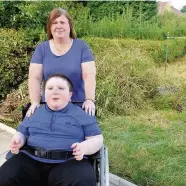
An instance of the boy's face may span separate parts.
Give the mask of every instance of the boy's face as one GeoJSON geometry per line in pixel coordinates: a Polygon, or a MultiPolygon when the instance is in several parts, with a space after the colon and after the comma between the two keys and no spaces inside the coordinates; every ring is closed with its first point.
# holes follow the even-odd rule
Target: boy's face
{"type": "Polygon", "coordinates": [[[46,84],[45,91],[45,96],[46,102],[50,109],[55,110],[59,110],[64,108],[69,102],[71,98],[72,94],[73,93],[69,91],[69,87],[67,81],[62,79],[63,78],[58,77],[54,77],[50,79],[49,79],[46,84]]]}

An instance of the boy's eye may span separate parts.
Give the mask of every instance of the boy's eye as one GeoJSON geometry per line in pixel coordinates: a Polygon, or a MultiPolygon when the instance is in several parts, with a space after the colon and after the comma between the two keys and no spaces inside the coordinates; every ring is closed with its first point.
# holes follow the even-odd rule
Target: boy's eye
{"type": "Polygon", "coordinates": [[[64,88],[63,87],[59,87],[60,90],[64,90],[64,88]]]}
{"type": "Polygon", "coordinates": [[[52,90],[53,88],[52,87],[48,87],[48,90],[52,90]]]}

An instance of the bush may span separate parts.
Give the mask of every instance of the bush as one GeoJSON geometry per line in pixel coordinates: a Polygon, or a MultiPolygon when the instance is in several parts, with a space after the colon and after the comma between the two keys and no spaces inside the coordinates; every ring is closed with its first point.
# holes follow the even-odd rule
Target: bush
{"type": "Polygon", "coordinates": [[[88,38],[86,39],[93,49],[95,53],[96,58],[97,70],[97,92],[96,97],[98,108],[98,115],[109,111],[116,114],[130,114],[135,113],[136,109],[141,108],[145,106],[146,97],[148,97],[148,95],[157,85],[158,80],[156,75],[153,71],[155,66],[153,60],[147,56],[143,50],[133,43],[133,40],[114,40],[95,38],[88,38]],[[127,46],[124,47],[125,43],[127,46]]]}
{"type": "Polygon", "coordinates": [[[0,29],[0,39],[1,43],[0,58],[0,80],[1,78],[0,85],[0,99],[4,98],[8,92],[9,92],[13,89],[16,89],[20,83],[27,79],[29,62],[30,60],[30,55],[33,50],[33,43],[24,38],[26,38],[26,35],[22,32],[18,32],[14,30],[2,29],[0,29]]]}
{"type": "MultiPolygon", "coordinates": [[[[117,114],[132,114],[138,109],[146,106],[146,101],[151,95],[152,90],[156,89],[158,85],[158,78],[155,67],[155,63],[160,64],[165,60],[165,47],[167,44],[172,51],[170,54],[169,60],[173,60],[177,57],[183,55],[186,44],[185,40],[180,41],[176,40],[160,41],[130,40],[97,38],[83,38],[88,42],[94,53],[96,59],[97,69],[97,87],[96,96],[98,108],[98,116],[105,115],[109,112],[117,114]]],[[[20,83],[27,79],[28,69],[31,54],[37,43],[45,39],[46,39],[44,31],[39,29],[35,30],[18,31],[12,30],[1,30],[0,30],[3,49],[0,52],[1,61],[0,70],[2,80],[0,84],[0,97],[4,98],[12,89],[16,89],[20,83]]]]}
{"type": "Polygon", "coordinates": [[[79,37],[91,36],[95,37],[118,38],[148,39],[157,40],[165,40],[167,35],[174,36],[186,36],[186,16],[178,16],[172,13],[166,13],[162,15],[156,15],[157,9],[157,2],[138,1],[118,2],[102,2],[69,1],[71,2],[59,1],[47,2],[41,1],[36,2],[20,1],[16,2],[8,1],[7,2],[3,1],[4,2],[0,2],[0,27],[7,28],[12,28],[17,29],[24,28],[33,29],[44,28],[46,24],[47,18],[49,13],[53,8],[60,7],[67,9],[74,20],[76,27],[77,32],[79,37]]]}
{"type": "Polygon", "coordinates": [[[153,61],[158,65],[162,65],[166,60],[166,51],[168,48],[168,61],[166,62],[170,62],[174,60],[178,57],[183,57],[185,53],[186,45],[186,39],[168,39],[170,40],[162,41],[148,41],[148,42],[143,40],[141,41],[134,41],[135,45],[139,45],[139,46],[142,50],[146,52],[146,53],[149,57],[153,58],[153,61]]]}

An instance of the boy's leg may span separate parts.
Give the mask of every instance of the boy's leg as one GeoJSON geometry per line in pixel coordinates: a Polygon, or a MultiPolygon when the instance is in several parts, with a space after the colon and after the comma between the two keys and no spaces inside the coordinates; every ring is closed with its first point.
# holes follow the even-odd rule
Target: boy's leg
{"type": "Polygon", "coordinates": [[[49,181],[50,186],[70,186],[68,185],[75,186],[96,186],[96,176],[92,166],[89,161],[90,160],[85,159],[80,161],[74,160],[70,160],[66,162],[58,164],[59,165],[54,166],[49,175],[48,181],[49,181]]]}
{"type": "Polygon", "coordinates": [[[36,186],[40,179],[40,163],[32,159],[26,155],[22,153],[19,153],[6,161],[0,168],[0,186],[36,186]]]}

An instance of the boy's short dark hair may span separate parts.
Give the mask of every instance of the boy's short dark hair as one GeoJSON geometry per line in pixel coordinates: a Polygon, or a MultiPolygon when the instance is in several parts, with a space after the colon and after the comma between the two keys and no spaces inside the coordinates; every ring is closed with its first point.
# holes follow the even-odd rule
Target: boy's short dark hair
{"type": "Polygon", "coordinates": [[[57,77],[55,78],[60,78],[66,81],[69,87],[70,92],[73,92],[73,85],[71,81],[68,77],[63,74],[54,74],[50,76],[49,76],[47,80],[44,82],[44,87],[43,85],[44,89],[46,88],[46,84],[48,81],[49,80],[52,78],[57,77]]]}

